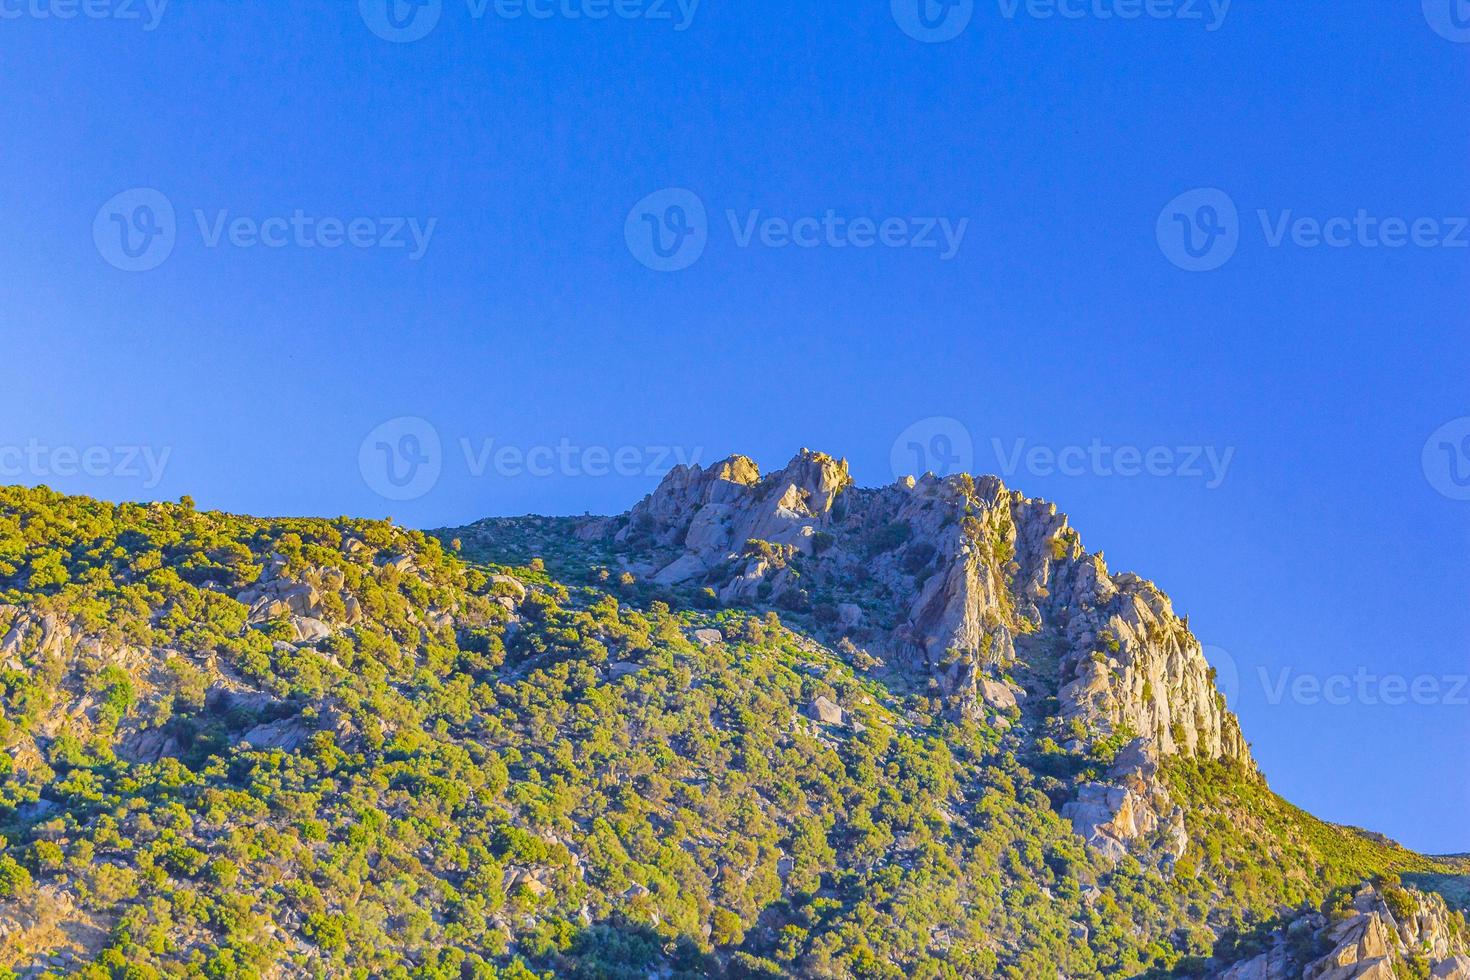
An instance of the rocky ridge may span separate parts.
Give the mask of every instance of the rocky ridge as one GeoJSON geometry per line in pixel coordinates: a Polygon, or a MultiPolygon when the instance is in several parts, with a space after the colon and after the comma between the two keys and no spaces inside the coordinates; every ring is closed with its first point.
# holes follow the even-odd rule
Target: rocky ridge
{"type": "Polygon", "coordinates": [[[1470,946],[1459,925],[1460,919],[1449,910],[1441,896],[1391,885],[1365,884],[1340,907],[1296,917],[1271,937],[1271,948],[1218,974],[1220,980],[1387,980],[1405,976],[1431,977],[1435,980],[1470,980],[1470,946]]]}
{"type": "Polygon", "coordinates": [[[1226,760],[1255,769],[1239,726],[1216,688],[1200,644],[1162,591],[1134,573],[1111,573],[1101,553],[1089,552],[1055,505],[1009,489],[995,476],[908,477],[882,488],[857,488],[843,459],[803,449],[783,469],[763,477],[754,460],[738,455],[708,466],[676,466],[655,491],[620,518],[589,520],[576,531],[583,539],[610,541],[623,551],[628,569],[664,587],[698,589],[709,603],[810,612],[834,643],[869,662],[892,664],[927,686],[957,715],[1012,717],[1061,733],[1071,752],[1110,738],[1127,745],[1103,779],[1086,786],[1065,810],[1080,835],[1116,857],[1132,842],[1166,830],[1166,852],[1183,853],[1182,824],[1156,777],[1159,758],[1175,755],[1226,760]]]}

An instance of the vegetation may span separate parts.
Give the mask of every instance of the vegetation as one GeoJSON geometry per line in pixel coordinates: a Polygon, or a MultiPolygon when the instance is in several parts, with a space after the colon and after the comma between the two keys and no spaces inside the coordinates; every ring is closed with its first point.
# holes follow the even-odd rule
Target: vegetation
{"type": "MultiPolygon", "coordinates": [[[[0,965],[25,966],[38,955],[71,948],[84,978],[255,977],[280,964],[295,975],[417,978],[640,977],[661,966],[677,976],[1126,977],[1185,968],[1274,918],[1277,905],[1321,901],[1332,888],[1378,872],[1449,873],[1455,870],[1358,833],[1317,822],[1226,767],[1177,762],[1166,772],[1197,844],[1178,865],[1103,861],[1057,815],[1057,789],[1082,776],[1042,761],[1048,749],[1003,726],[940,719],[924,694],[894,690],[767,614],[669,605],[589,545],[572,544],[542,563],[508,522],[503,566],[473,561],[421,533],[363,520],[258,520],[173,505],[115,505],[38,490],[0,488],[0,922],[0,965]],[[843,705],[856,724],[825,726],[806,717],[818,696],[843,705]],[[307,589],[311,618],[290,606],[287,587],[307,589]],[[724,642],[696,642],[693,631],[713,628],[724,642]]],[[[895,524],[879,536],[902,545],[907,528],[895,524]]]]}

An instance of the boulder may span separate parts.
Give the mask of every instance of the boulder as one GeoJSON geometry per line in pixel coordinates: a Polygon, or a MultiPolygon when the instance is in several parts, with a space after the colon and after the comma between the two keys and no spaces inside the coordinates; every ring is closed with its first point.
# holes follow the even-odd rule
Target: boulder
{"type": "Polygon", "coordinates": [[[518,603],[526,599],[528,592],[524,584],[518,579],[513,576],[505,574],[492,574],[489,581],[498,586],[518,603]]]}
{"type": "Polygon", "coordinates": [[[685,554],[676,559],[653,576],[653,583],[661,585],[673,585],[688,581],[704,573],[709,568],[706,560],[695,554],[685,554]]]}
{"type": "Polygon", "coordinates": [[[253,748],[259,750],[268,750],[278,748],[288,752],[294,752],[304,744],[310,733],[304,721],[297,717],[258,725],[246,732],[241,740],[253,748]]]}
{"type": "Polygon", "coordinates": [[[1122,786],[1093,782],[1084,784],[1079,788],[1077,798],[1063,806],[1061,815],[1072,822],[1074,832],[1103,854],[1115,861],[1126,855],[1128,843],[1152,833],[1157,828],[1158,818],[1147,799],[1122,786]]]}
{"type": "Polygon", "coordinates": [[[121,741],[116,748],[117,755],[128,762],[147,764],[156,763],[167,757],[178,757],[181,752],[181,748],[177,740],[158,729],[148,729],[136,732],[121,741]]]}
{"type": "Polygon", "coordinates": [[[623,661],[609,664],[606,671],[606,676],[609,683],[614,683],[625,677],[635,674],[642,668],[642,664],[631,661],[623,661]]]}
{"type": "Polygon", "coordinates": [[[297,642],[304,643],[315,643],[332,635],[332,630],[326,623],[319,619],[307,616],[291,616],[291,623],[295,632],[297,642]]]}
{"type": "Polygon", "coordinates": [[[807,705],[805,712],[808,717],[822,724],[834,726],[840,726],[848,724],[848,713],[833,701],[825,696],[819,695],[807,705]]]}
{"type": "Polygon", "coordinates": [[[982,677],[979,682],[981,695],[987,703],[998,710],[1007,711],[1018,707],[1017,699],[1011,687],[1003,682],[982,677]]]}

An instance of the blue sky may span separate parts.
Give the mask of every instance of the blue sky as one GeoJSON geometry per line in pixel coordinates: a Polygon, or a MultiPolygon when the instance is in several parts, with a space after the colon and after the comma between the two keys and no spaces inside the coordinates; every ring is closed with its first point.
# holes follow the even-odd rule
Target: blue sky
{"type": "Polygon", "coordinates": [[[448,0],[389,19],[380,0],[328,5],[122,0],[0,0],[0,337],[0,479],[116,498],[195,496],[201,505],[267,514],[365,514],[430,527],[500,514],[610,512],[629,507],[673,460],[749,453],[769,469],[805,445],[848,457],[861,483],[886,483],[909,458],[1003,474],[1012,486],[1055,500],[1112,565],[1159,581],[1236,683],[1232,699],[1274,788],[1322,817],[1377,828],[1426,851],[1466,851],[1470,664],[1468,422],[1470,12],[1460,0],[1246,2],[1116,0],[815,3],[557,0],[555,5],[448,0]]]}

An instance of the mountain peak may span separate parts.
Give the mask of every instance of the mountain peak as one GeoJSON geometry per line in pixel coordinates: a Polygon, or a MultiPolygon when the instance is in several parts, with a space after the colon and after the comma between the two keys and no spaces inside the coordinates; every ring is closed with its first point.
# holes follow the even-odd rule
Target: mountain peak
{"type": "Polygon", "coordinates": [[[931,689],[952,715],[1018,722],[1076,755],[1137,739],[1132,766],[1113,770],[1067,811],[1092,840],[1113,853],[1154,830],[1154,820],[1117,820],[1119,811],[1168,813],[1150,758],[1179,756],[1228,761],[1256,771],[1238,724],[1217,689],[1200,644],[1159,587],[1134,573],[1110,573],[1101,553],[1089,553],[1056,505],[1007,489],[999,477],[927,474],[878,488],[857,488],[843,459],[802,448],[784,468],[762,479],[753,461],[738,455],[706,468],[678,468],[625,516],[603,527],[621,549],[628,567],[660,586],[697,591],[713,602],[810,617],[812,631],[896,672],[905,682],[931,689]]]}

